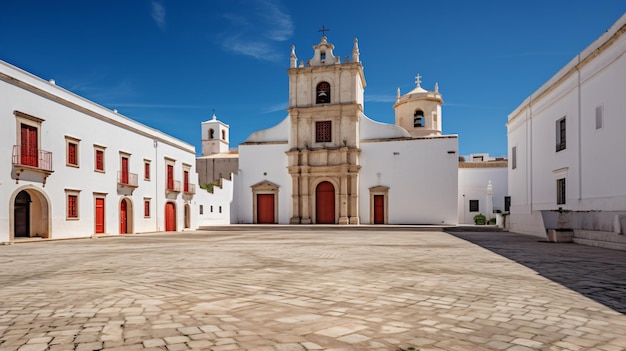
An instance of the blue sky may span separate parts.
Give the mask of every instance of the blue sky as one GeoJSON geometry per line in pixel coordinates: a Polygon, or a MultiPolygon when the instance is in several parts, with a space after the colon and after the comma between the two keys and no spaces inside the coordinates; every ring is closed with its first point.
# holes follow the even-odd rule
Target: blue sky
{"type": "Polygon", "coordinates": [[[0,5],[0,59],[45,79],[54,79],[59,86],[194,145],[201,152],[200,122],[211,118],[214,109],[219,119],[230,125],[231,148],[242,142],[253,132],[273,126],[286,116],[290,46],[295,45],[298,58],[305,61],[313,56],[312,46],[320,41],[322,24],[331,29],[326,35],[340,57],[350,55],[354,37],[358,38],[367,85],[365,92],[365,113],[374,120],[390,123],[394,121],[393,105],[398,86],[404,94],[414,88],[415,74],[422,74],[422,87],[432,90],[436,81],[444,98],[443,117],[444,134],[459,134],[459,154],[484,152],[503,157],[507,153],[505,124],[509,113],[562,67],[612,25],[626,10],[626,0],[427,1],[353,1],[311,2],[279,0],[88,0],[62,1],[40,0],[2,1],[0,5]]]}

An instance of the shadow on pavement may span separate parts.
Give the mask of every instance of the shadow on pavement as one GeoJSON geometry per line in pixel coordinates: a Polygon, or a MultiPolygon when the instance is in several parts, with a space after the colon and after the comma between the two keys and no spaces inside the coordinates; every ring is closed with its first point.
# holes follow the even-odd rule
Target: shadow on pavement
{"type": "Polygon", "coordinates": [[[448,232],[450,234],[475,244],[530,268],[547,278],[577,292],[622,314],[626,314],[626,252],[617,250],[605,249],[570,243],[550,243],[539,237],[507,232],[448,232]]]}

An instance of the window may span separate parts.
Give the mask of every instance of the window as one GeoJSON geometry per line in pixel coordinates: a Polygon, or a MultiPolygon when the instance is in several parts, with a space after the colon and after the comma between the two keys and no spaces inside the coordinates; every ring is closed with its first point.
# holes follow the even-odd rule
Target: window
{"type": "Polygon", "coordinates": [[[226,140],[226,131],[224,130],[221,131],[222,139],[222,140],[226,140]]]}
{"type": "Polygon", "coordinates": [[[424,127],[424,112],[421,110],[416,110],[414,113],[414,127],[424,127]]]}
{"type": "Polygon", "coordinates": [[[320,121],[316,122],[316,142],[330,142],[332,141],[331,134],[332,125],[331,121],[320,121]]]}
{"type": "Polygon", "coordinates": [[[144,179],[146,180],[150,180],[150,166],[151,162],[148,160],[144,160],[144,179]]]}
{"type": "Polygon", "coordinates": [[[104,148],[102,147],[94,146],[95,149],[94,154],[95,161],[94,170],[98,172],[103,172],[105,171],[104,148]]]}
{"type": "Polygon", "coordinates": [[[213,207],[211,204],[210,208],[210,212],[213,213],[213,207]]]}
{"type": "Polygon", "coordinates": [[[185,170],[183,172],[183,191],[186,193],[190,192],[189,191],[189,171],[185,170]]]}
{"type": "Polygon", "coordinates": [[[602,129],[603,127],[603,106],[597,106],[595,110],[595,129],[602,129]]]}
{"type": "Polygon", "coordinates": [[[174,166],[169,164],[168,164],[166,170],[167,168],[166,179],[167,183],[166,184],[168,190],[174,190],[174,166]]]}
{"type": "Polygon", "coordinates": [[[80,140],[75,138],[69,137],[66,136],[66,148],[67,152],[66,163],[68,166],[77,167],[79,166],[78,144],[80,140]]]}
{"type": "Polygon", "coordinates": [[[72,190],[66,189],[66,219],[79,219],[79,190],[72,190]]]}
{"type": "Polygon", "coordinates": [[[52,153],[40,149],[40,130],[42,125],[43,119],[26,114],[17,110],[13,112],[16,118],[17,133],[18,137],[14,155],[14,162],[18,164],[46,170],[52,170],[52,153]]]}
{"type": "Polygon", "coordinates": [[[331,102],[330,95],[330,84],[327,82],[321,82],[317,85],[316,92],[316,103],[319,104],[325,103],[329,103],[331,102]]]}
{"type": "Polygon", "coordinates": [[[222,213],[222,206],[219,206],[219,213],[222,213]]]}
{"type": "Polygon", "coordinates": [[[146,198],[144,200],[144,216],[145,218],[149,218],[150,216],[150,199],[146,198]]]}
{"type": "Polygon", "coordinates": [[[511,153],[512,169],[516,169],[516,146],[512,147],[511,153]]]}
{"type": "Polygon", "coordinates": [[[203,215],[203,205],[199,205],[199,214],[202,215],[203,215]]]}
{"type": "Polygon", "coordinates": [[[511,197],[509,196],[505,196],[504,199],[504,210],[505,212],[509,212],[510,210],[511,201],[511,197]]]}
{"type": "Polygon", "coordinates": [[[214,135],[215,133],[214,129],[210,128],[212,129],[209,129],[209,139],[214,139],[214,135]]]}
{"type": "Polygon", "coordinates": [[[561,179],[557,179],[557,184],[556,182],[557,188],[557,205],[567,204],[566,203],[566,179],[564,178],[559,178],[561,179]]]}
{"type": "Polygon", "coordinates": [[[469,212],[479,212],[479,200],[469,200],[469,212]]]}
{"type": "Polygon", "coordinates": [[[566,118],[564,117],[556,121],[556,152],[566,149],[566,118]]]}

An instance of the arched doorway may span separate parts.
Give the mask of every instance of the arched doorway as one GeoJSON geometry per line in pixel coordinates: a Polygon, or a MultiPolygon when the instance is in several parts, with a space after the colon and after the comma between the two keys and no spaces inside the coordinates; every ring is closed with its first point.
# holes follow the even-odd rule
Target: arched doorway
{"type": "Polygon", "coordinates": [[[21,190],[18,194],[15,199],[14,206],[14,237],[30,237],[30,206],[32,201],[30,195],[25,190],[21,190]]]}
{"type": "Polygon", "coordinates": [[[38,237],[45,238],[49,238],[51,229],[50,218],[49,200],[45,194],[33,187],[27,186],[20,189],[17,189],[11,202],[10,210],[12,214],[11,223],[12,234],[11,238],[38,237]]]}
{"type": "Polygon", "coordinates": [[[129,205],[127,200],[126,199],[122,199],[120,205],[120,234],[124,234],[128,233],[128,219],[129,205]]]}
{"type": "Polygon", "coordinates": [[[174,202],[167,202],[165,205],[165,230],[168,231],[176,231],[176,206],[174,202]]]}
{"type": "Polygon", "coordinates": [[[321,224],[335,224],[335,191],[334,186],[330,182],[325,181],[318,184],[316,190],[316,223],[321,224]]]}
{"type": "Polygon", "coordinates": [[[185,204],[184,209],[184,228],[190,228],[190,206],[189,204],[185,204]]]}

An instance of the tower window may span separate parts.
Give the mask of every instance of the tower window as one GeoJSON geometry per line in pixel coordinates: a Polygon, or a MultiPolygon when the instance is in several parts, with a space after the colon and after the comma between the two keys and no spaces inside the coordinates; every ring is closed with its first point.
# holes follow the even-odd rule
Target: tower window
{"type": "Polygon", "coordinates": [[[330,84],[327,82],[321,82],[317,85],[316,92],[316,102],[317,104],[326,103],[330,103],[330,84]]]}
{"type": "Polygon", "coordinates": [[[214,135],[215,133],[214,129],[210,128],[212,129],[209,129],[209,139],[214,139],[214,135]]]}
{"type": "Polygon", "coordinates": [[[321,60],[325,60],[326,56],[326,54],[323,50],[321,53],[320,51],[320,56],[321,60]]]}
{"type": "Polygon", "coordinates": [[[414,114],[414,127],[424,127],[424,112],[421,110],[416,110],[414,114]]]}
{"type": "Polygon", "coordinates": [[[222,136],[222,140],[226,140],[226,131],[224,130],[221,131],[222,136]]]}
{"type": "Polygon", "coordinates": [[[317,122],[316,123],[316,142],[331,142],[332,140],[331,134],[332,130],[332,122],[330,121],[319,121],[317,122]]]}

